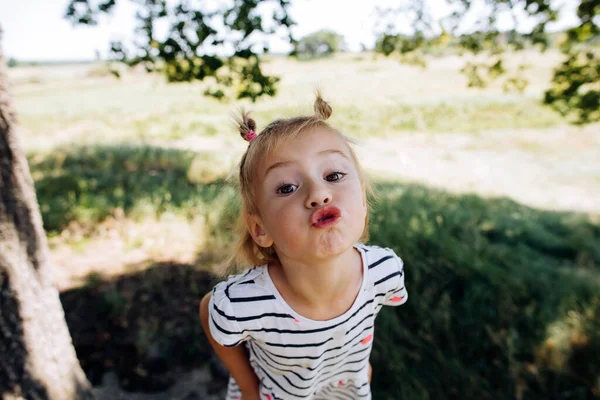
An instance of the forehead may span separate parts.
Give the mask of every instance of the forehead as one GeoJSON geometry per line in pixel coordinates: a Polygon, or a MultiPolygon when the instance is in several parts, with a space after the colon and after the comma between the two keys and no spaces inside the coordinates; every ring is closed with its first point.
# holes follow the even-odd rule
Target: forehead
{"type": "Polygon", "coordinates": [[[266,154],[261,163],[261,168],[263,171],[269,168],[272,164],[292,161],[302,160],[312,156],[325,156],[329,154],[335,154],[336,151],[351,159],[350,149],[347,142],[341,135],[326,128],[316,128],[309,131],[301,132],[296,136],[282,141],[271,151],[266,154]]]}

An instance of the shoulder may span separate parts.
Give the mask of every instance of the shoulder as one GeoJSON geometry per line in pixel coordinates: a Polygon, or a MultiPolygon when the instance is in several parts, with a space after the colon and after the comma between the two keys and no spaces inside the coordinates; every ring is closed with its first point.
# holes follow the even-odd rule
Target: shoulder
{"type": "Polygon", "coordinates": [[[261,267],[254,267],[241,274],[235,275],[230,275],[227,279],[216,284],[212,291],[212,300],[215,306],[225,308],[231,310],[236,311],[236,314],[243,314],[245,308],[252,307],[252,304],[263,303],[268,300],[274,300],[275,296],[270,291],[266,290],[262,283],[264,279],[263,277],[264,269],[261,267]]]}
{"type": "Polygon", "coordinates": [[[407,299],[407,295],[404,283],[404,261],[391,249],[372,245],[368,246],[364,245],[360,245],[364,252],[368,268],[369,283],[374,289],[374,295],[381,300],[382,304],[389,305],[393,303],[403,304],[407,299]],[[395,295],[401,294],[400,297],[395,295]]]}
{"type": "Polygon", "coordinates": [[[403,261],[392,249],[379,247],[374,245],[365,245],[359,244],[357,247],[361,248],[365,254],[365,255],[370,276],[379,275],[381,271],[388,271],[391,269],[403,269],[403,261]]]}
{"type": "Polygon", "coordinates": [[[228,346],[235,345],[244,340],[248,339],[252,330],[256,328],[256,320],[255,316],[257,312],[271,307],[276,297],[261,284],[263,269],[259,267],[255,267],[243,273],[229,276],[226,280],[217,283],[213,289],[209,307],[209,311],[212,335],[219,343],[228,346]]]}

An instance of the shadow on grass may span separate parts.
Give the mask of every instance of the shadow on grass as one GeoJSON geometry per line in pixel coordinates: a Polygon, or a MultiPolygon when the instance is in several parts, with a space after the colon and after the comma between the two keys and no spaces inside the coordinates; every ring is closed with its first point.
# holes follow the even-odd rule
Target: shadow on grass
{"type": "MultiPolygon", "coordinates": [[[[371,217],[371,243],[393,248],[405,261],[410,301],[400,308],[385,308],[378,319],[372,361],[375,370],[373,384],[374,398],[438,399],[591,399],[600,397],[600,227],[581,214],[539,211],[505,199],[485,199],[471,195],[451,195],[444,191],[392,182],[377,182],[379,198],[371,217]]],[[[122,278],[118,283],[102,282],[63,294],[63,301],[78,353],[87,372],[95,361],[102,368],[117,368],[125,387],[150,390],[155,381],[167,385],[169,380],[138,378],[149,372],[144,366],[149,353],[169,353],[167,370],[190,365],[209,356],[208,344],[204,342],[197,315],[197,302],[210,287],[210,277],[196,277],[193,267],[156,266],[147,272],[122,278]],[[98,332],[110,332],[101,349],[94,345],[98,332]],[[185,328],[173,329],[180,314],[185,328]],[[127,337],[125,347],[112,346],[127,337]],[[80,332],[88,332],[86,340],[79,340],[80,332]],[[142,299],[155,298],[160,306],[142,299]]],[[[31,157],[38,196],[47,223],[56,229],[83,216],[94,215],[90,222],[99,221],[119,206],[129,216],[141,211],[158,214],[169,211],[192,215],[206,212],[208,236],[225,249],[232,243],[231,226],[237,214],[232,186],[223,182],[199,184],[189,182],[188,173],[194,154],[172,150],[103,147],[66,153],[62,160],[31,157]],[[89,210],[87,214],[72,210],[89,210]]]]}
{"type": "MultiPolygon", "coordinates": [[[[165,390],[172,385],[182,372],[211,365],[212,351],[201,328],[198,315],[199,300],[216,283],[211,274],[189,265],[170,263],[158,263],[140,272],[121,276],[116,279],[103,279],[98,275],[90,275],[85,286],[60,293],[67,321],[80,362],[93,385],[100,385],[105,373],[112,370],[117,374],[121,386],[128,391],[153,392],[165,390]]],[[[226,381],[216,373],[213,380],[219,389],[226,385],[226,381]]]]}

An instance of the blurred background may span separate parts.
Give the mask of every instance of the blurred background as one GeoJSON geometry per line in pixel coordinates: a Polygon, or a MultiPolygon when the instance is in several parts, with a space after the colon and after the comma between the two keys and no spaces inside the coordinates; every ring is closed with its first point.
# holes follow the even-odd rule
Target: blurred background
{"type": "Polygon", "coordinates": [[[371,219],[371,243],[394,249],[405,261],[412,301],[397,309],[384,309],[379,316],[373,354],[373,399],[600,399],[600,71],[599,1],[493,0],[348,1],[334,0],[226,1],[28,0],[0,3],[3,46],[22,147],[26,151],[52,255],[53,273],[80,363],[99,398],[166,399],[222,399],[228,373],[218,364],[202,331],[197,314],[200,299],[218,281],[214,267],[232,251],[232,226],[239,211],[232,175],[245,146],[231,121],[240,106],[250,110],[260,130],[274,119],[312,113],[314,90],[319,87],[334,109],[331,123],[356,141],[357,152],[376,187],[377,197],[371,219]]]}

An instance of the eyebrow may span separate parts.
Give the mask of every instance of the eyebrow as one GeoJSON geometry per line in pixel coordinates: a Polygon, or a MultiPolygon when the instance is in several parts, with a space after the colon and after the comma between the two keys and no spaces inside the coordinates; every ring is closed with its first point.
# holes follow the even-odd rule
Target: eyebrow
{"type": "Polygon", "coordinates": [[[345,158],[349,160],[350,160],[348,156],[343,152],[339,150],[335,149],[329,149],[321,151],[318,153],[316,154],[323,155],[336,154],[340,155],[345,158]]]}
{"type": "Polygon", "coordinates": [[[279,162],[272,165],[267,169],[264,175],[265,178],[269,173],[271,171],[275,169],[276,168],[284,166],[293,162],[290,161],[282,161],[284,162],[279,162]]]}
{"type": "MultiPolygon", "coordinates": [[[[346,154],[339,150],[335,149],[327,149],[316,153],[319,155],[323,155],[336,154],[340,155],[350,161],[349,157],[346,154]]],[[[281,161],[283,162],[278,162],[270,166],[269,167],[265,172],[264,177],[268,175],[271,170],[293,163],[292,161],[281,161]]]]}

